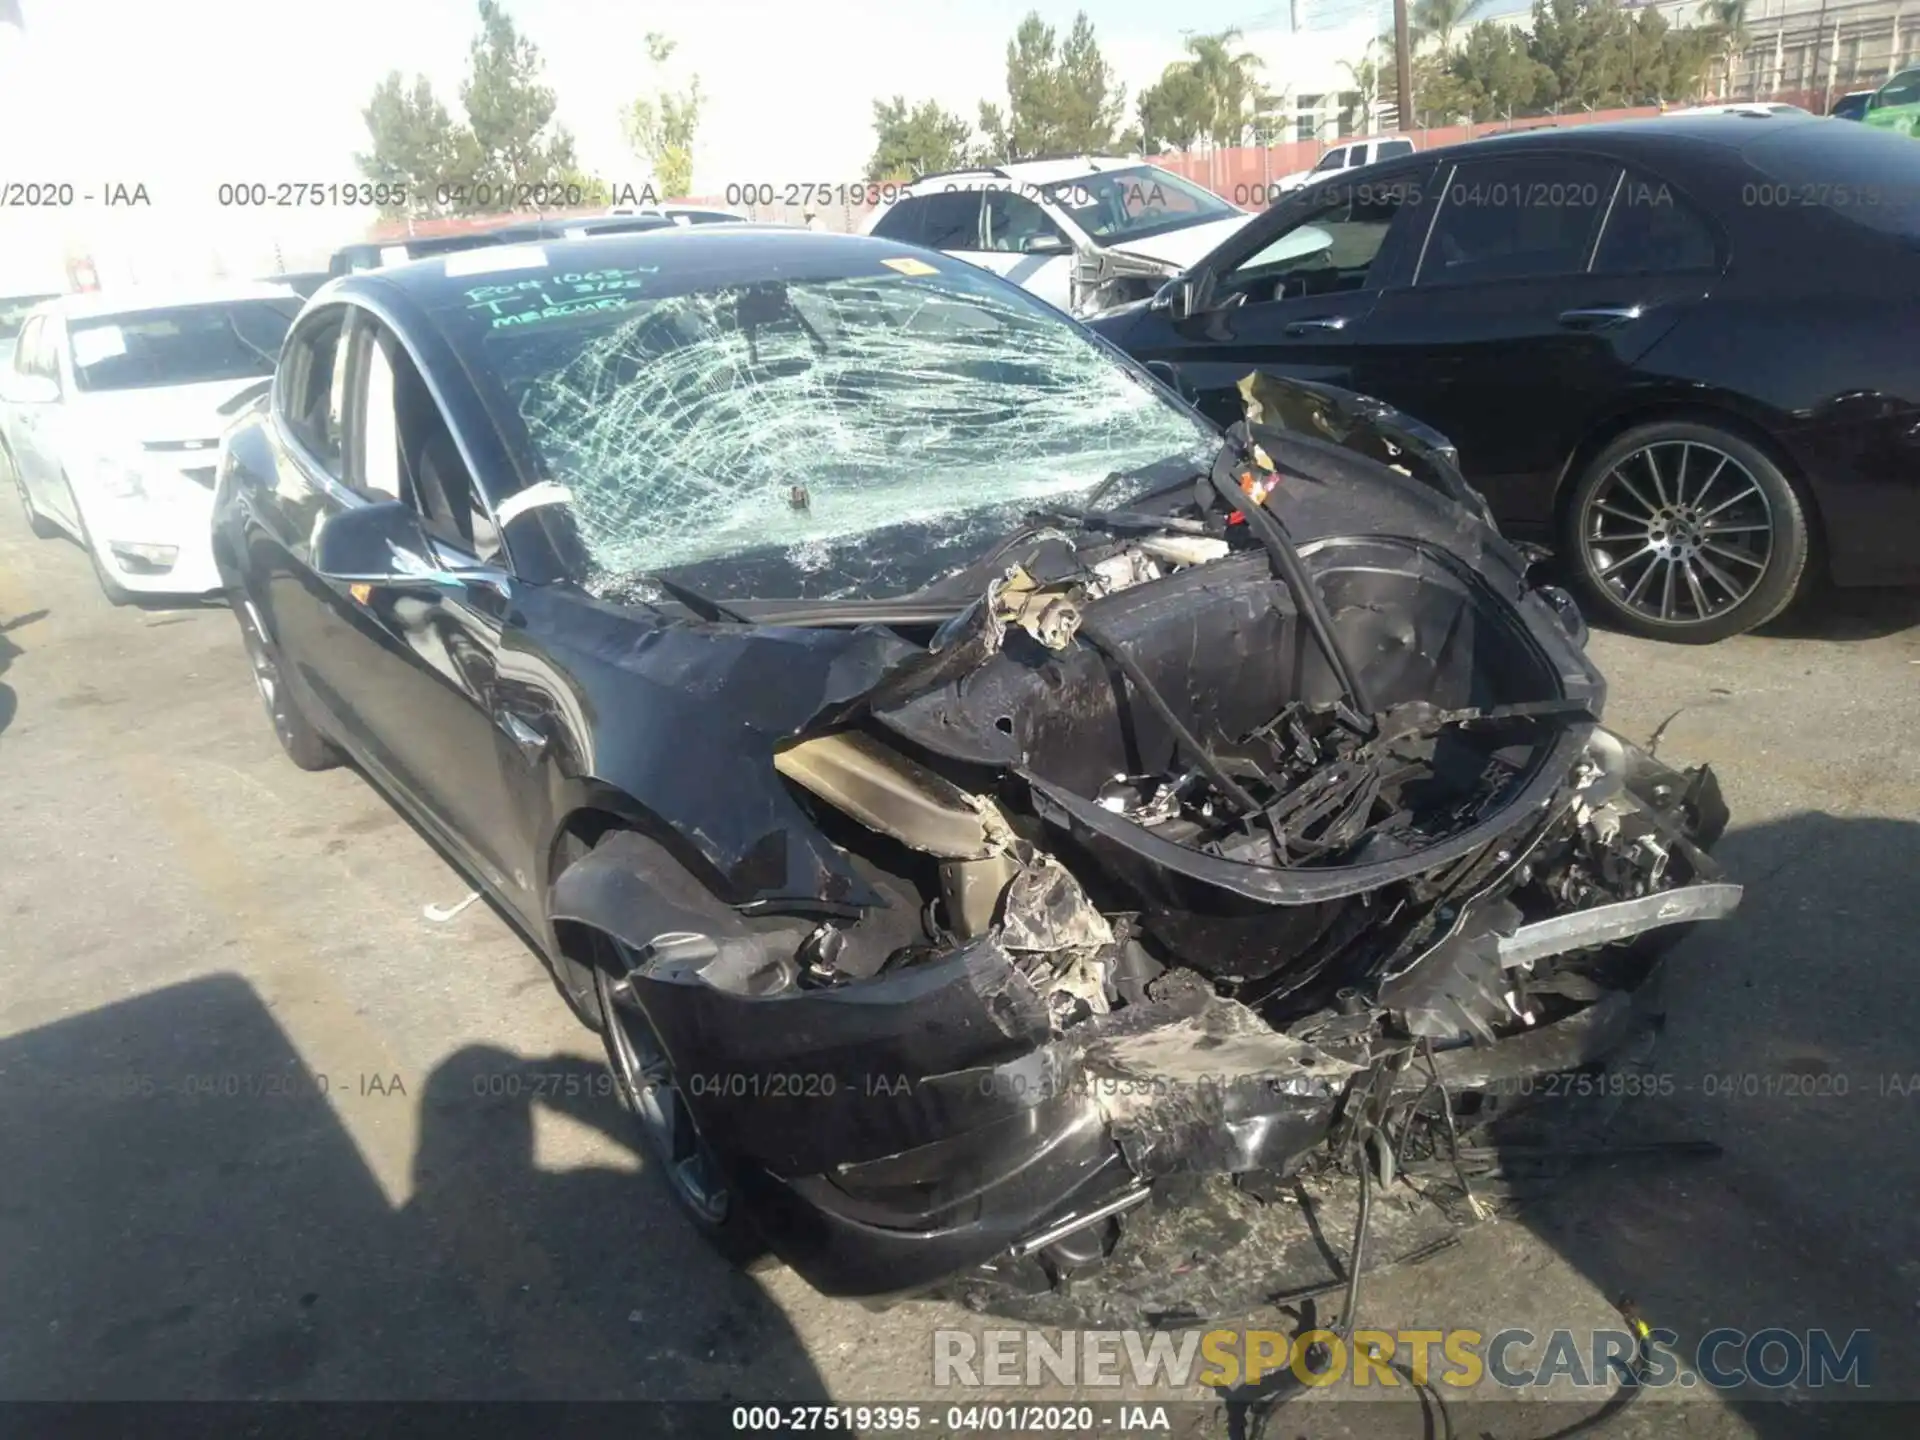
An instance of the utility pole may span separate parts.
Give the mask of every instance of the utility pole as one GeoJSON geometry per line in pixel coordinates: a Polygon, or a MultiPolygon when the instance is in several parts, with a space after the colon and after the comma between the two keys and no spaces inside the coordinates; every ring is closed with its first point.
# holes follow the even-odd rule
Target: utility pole
{"type": "Polygon", "coordinates": [[[1393,0],[1397,82],[1397,128],[1404,133],[1412,126],[1413,106],[1409,28],[1407,0],[1393,0]]]}

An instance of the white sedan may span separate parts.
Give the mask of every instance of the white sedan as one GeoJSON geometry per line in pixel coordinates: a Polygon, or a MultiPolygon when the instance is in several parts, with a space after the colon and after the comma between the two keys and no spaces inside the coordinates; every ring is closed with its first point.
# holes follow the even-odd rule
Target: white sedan
{"type": "Polygon", "coordinates": [[[107,292],[63,296],[34,308],[22,326],[10,362],[0,367],[0,468],[9,471],[35,534],[47,538],[64,531],[86,548],[105,595],[117,605],[139,594],[200,594],[221,588],[211,550],[210,521],[220,437],[229,419],[222,408],[272,375],[282,340],[303,303],[291,288],[266,282],[230,282],[183,293],[107,292]]]}

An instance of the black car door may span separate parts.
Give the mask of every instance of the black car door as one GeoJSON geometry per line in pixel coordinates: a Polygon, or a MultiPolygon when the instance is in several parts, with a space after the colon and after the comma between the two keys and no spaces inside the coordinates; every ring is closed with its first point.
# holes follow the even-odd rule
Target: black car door
{"type": "Polygon", "coordinates": [[[1369,321],[1369,350],[1355,383],[1446,434],[1458,448],[1464,473],[1484,493],[1501,521],[1524,534],[1550,522],[1554,479],[1582,438],[1633,381],[1636,364],[1687,308],[1705,298],[1726,256],[1713,222],[1668,183],[1603,156],[1531,149],[1524,153],[1462,159],[1437,178],[1436,208],[1411,285],[1384,295],[1369,321]]]}
{"type": "Polygon", "coordinates": [[[340,697],[353,743],[423,821],[510,905],[530,919],[538,915],[528,796],[537,790],[548,737],[535,726],[498,710],[498,659],[503,631],[514,624],[513,587],[488,506],[446,417],[407,348],[381,319],[361,310],[351,333],[347,376],[346,473],[357,504],[399,498],[418,514],[425,532],[424,554],[398,557],[389,582],[319,578],[331,602],[330,634],[315,663],[329,689],[340,697]]]}
{"type": "Polygon", "coordinates": [[[267,453],[256,460],[236,451],[232,457],[230,509],[237,518],[227,542],[246,553],[239,569],[248,578],[241,602],[252,608],[254,623],[280,650],[282,679],[293,686],[304,706],[334,735],[349,732],[350,722],[342,696],[334,688],[326,654],[332,632],[333,604],[327,585],[312,572],[310,546],[317,524],[353,499],[345,486],[343,427],[347,338],[353,306],[338,303],[319,306],[301,317],[285,340],[273,387],[267,453]]]}
{"type": "Polygon", "coordinates": [[[1423,185],[1433,165],[1424,162],[1369,171],[1365,180],[1332,179],[1303,188],[1262,215],[1195,269],[1207,296],[1197,313],[1179,316],[1164,308],[1148,308],[1117,341],[1142,361],[1170,361],[1181,389],[1198,408],[1222,425],[1242,418],[1238,381],[1255,369],[1351,388],[1357,354],[1365,344],[1378,300],[1410,270],[1423,185]]]}

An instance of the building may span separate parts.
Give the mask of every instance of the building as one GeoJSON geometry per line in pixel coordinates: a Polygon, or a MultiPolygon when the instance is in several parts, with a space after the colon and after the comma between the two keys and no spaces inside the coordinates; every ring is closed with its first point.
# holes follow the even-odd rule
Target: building
{"type": "MultiPolygon", "coordinates": [[[[1920,62],[1920,0],[1856,0],[1823,4],[1816,0],[1749,0],[1743,41],[1709,71],[1710,92],[1727,99],[1779,99],[1822,113],[1844,94],[1877,87],[1897,71],[1920,62]]],[[[1687,5],[1661,4],[1662,11],[1685,10],[1687,5]]]]}
{"type": "MultiPolygon", "coordinates": [[[[1260,15],[1245,25],[1243,44],[1263,61],[1263,78],[1274,100],[1256,124],[1255,143],[1267,145],[1312,141],[1326,146],[1348,136],[1397,130],[1391,0],[1294,0],[1286,7],[1260,15]]],[[[1920,0],[1748,0],[1741,39],[1707,69],[1704,98],[1726,100],[1778,99],[1823,113],[1844,93],[1876,87],[1896,71],[1920,62],[1920,0]]],[[[1655,8],[1671,26],[1683,28],[1712,23],[1712,11],[1705,0],[1625,0],[1628,9],[1655,8]]],[[[1483,21],[1525,29],[1531,25],[1531,0],[1494,0],[1469,14],[1464,29],[1483,21]]]]}
{"type": "MultiPolygon", "coordinates": [[[[1249,23],[1242,38],[1245,48],[1261,58],[1263,80],[1274,101],[1256,124],[1255,142],[1268,145],[1292,142],[1332,143],[1348,136],[1390,132],[1398,128],[1392,43],[1393,12],[1390,0],[1295,0],[1283,10],[1259,17],[1264,24],[1249,23]]],[[[1492,0],[1470,15],[1468,26],[1484,20],[1505,25],[1524,25],[1530,16],[1530,0],[1492,0]]]]}

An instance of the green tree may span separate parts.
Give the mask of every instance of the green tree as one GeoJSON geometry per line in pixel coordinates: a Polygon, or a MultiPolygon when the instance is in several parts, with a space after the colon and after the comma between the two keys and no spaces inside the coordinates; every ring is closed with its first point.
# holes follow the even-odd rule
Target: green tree
{"type": "Polygon", "coordinates": [[[1723,58],[1722,94],[1730,93],[1733,87],[1733,76],[1738,57],[1746,47],[1748,39],[1747,22],[1748,0],[1705,0],[1697,12],[1715,36],[1714,48],[1723,58]]]}
{"type": "Polygon", "coordinates": [[[1234,49],[1241,38],[1241,31],[1229,29],[1212,34],[1188,37],[1186,44],[1191,57],[1188,61],[1205,94],[1205,132],[1216,146],[1238,145],[1260,109],[1264,98],[1257,77],[1263,61],[1248,51],[1234,49]]]}
{"type": "Polygon", "coordinates": [[[1539,106],[1552,87],[1553,77],[1529,51],[1527,37],[1512,28],[1482,21],[1468,31],[1459,50],[1449,57],[1452,74],[1469,88],[1473,102],[1467,113],[1477,121],[1530,112],[1539,106]]]}
{"type": "Polygon", "coordinates": [[[1177,61],[1168,65],[1157,82],[1141,92],[1137,110],[1143,150],[1147,153],[1160,153],[1166,150],[1188,151],[1207,131],[1210,118],[1210,98],[1204,84],[1188,61],[1177,61]]]}
{"type": "Polygon", "coordinates": [[[1716,31],[1672,28],[1657,12],[1643,9],[1631,18],[1616,0],[1536,0],[1531,34],[1483,21],[1471,28],[1459,48],[1422,57],[1414,64],[1420,113],[1431,122],[1462,116],[1481,121],[1553,108],[1611,108],[1682,98],[1697,90],[1701,74],[1719,42],[1716,31]]]}
{"type": "Polygon", "coordinates": [[[910,109],[904,96],[895,96],[891,101],[873,101],[876,148],[865,169],[868,182],[900,182],[926,175],[960,168],[969,162],[970,128],[965,120],[943,109],[936,101],[927,100],[910,109]]]}
{"type": "Polygon", "coordinates": [[[1375,55],[1375,42],[1369,42],[1360,59],[1352,61],[1344,60],[1340,62],[1341,68],[1346,71],[1352,83],[1354,93],[1358,94],[1357,113],[1354,118],[1363,127],[1370,123],[1378,101],[1380,86],[1380,67],[1375,55]]]}
{"type": "MultiPolygon", "coordinates": [[[[623,128],[632,150],[652,166],[653,180],[664,197],[685,197],[691,193],[693,178],[693,149],[703,102],[700,79],[696,73],[685,90],[660,89],[654,96],[635,98],[622,114],[623,128]]],[[[650,62],[658,72],[670,59],[678,43],[656,32],[645,36],[650,62]]]]}
{"type": "Polygon", "coordinates": [[[1079,12],[1063,45],[1054,28],[1044,23],[1037,12],[1027,14],[1006,49],[1006,106],[982,101],[978,112],[984,160],[1003,161],[1107,151],[1114,149],[1114,134],[1124,108],[1125,94],[1099,50],[1093,28],[1084,12],[1079,12]]]}
{"type": "Polygon", "coordinates": [[[391,218],[401,216],[425,217],[443,213],[438,201],[438,187],[454,176],[463,153],[462,134],[424,76],[417,76],[409,89],[398,70],[392,72],[378,85],[362,114],[373,144],[370,151],[355,154],[356,165],[364,178],[391,187],[392,202],[381,207],[382,214],[391,218]]]}
{"type": "Polygon", "coordinates": [[[1410,16],[1410,39],[1416,44],[1428,38],[1437,40],[1439,50],[1443,55],[1451,51],[1454,33],[1464,27],[1474,12],[1481,8],[1487,0],[1417,0],[1410,16]]]}
{"type": "Polygon", "coordinates": [[[577,171],[572,134],[554,122],[557,103],[554,91],[542,82],[544,63],[536,46],[520,34],[499,0],[478,0],[482,31],[470,45],[470,74],[460,91],[472,144],[470,157],[478,171],[465,179],[516,189],[524,186],[560,184],[577,171]]]}

